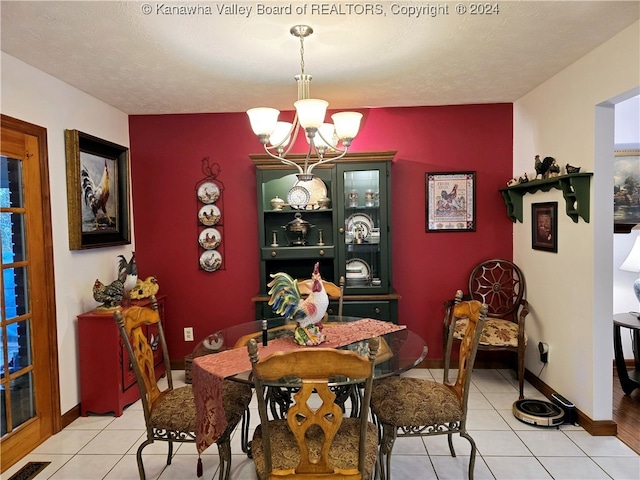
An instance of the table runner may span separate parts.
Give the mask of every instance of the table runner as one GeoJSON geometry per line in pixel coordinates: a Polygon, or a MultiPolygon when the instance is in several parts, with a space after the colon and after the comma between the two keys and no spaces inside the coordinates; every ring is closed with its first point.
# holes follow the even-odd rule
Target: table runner
{"type": "MultiPolygon", "coordinates": [[[[223,409],[222,386],[224,378],[252,369],[247,349],[243,347],[194,358],[192,364],[192,385],[196,409],[196,447],[200,454],[221,436],[227,425],[223,409]]],[[[326,324],[324,329],[328,339],[319,347],[324,348],[336,348],[374,337],[405,329],[406,325],[398,325],[388,322],[366,318],[353,322],[326,324]]],[[[302,348],[317,348],[298,345],[291,336],[272,340],[264,347],[258,343],[259,353],[262,358],[279,351],[286,351],[302,348]]]]}

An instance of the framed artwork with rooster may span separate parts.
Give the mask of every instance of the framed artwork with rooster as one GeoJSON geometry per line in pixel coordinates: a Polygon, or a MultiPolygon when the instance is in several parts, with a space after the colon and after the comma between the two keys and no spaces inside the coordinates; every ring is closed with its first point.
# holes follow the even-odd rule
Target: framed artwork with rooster
{"type": "Polygon", "coordinates": [[[426,232],[454,232],[475,231],[476,227],[475,210],[475,172],[432,172],[426,174],[426,232]]]}
{"type": "Polygon", "coordinates": [[[76,250],[130,244],[129,187],[129,167],[128,148],[98,138],[76,130],[65,130],[65,138],[69,229],[69,249],[76,250]]]}

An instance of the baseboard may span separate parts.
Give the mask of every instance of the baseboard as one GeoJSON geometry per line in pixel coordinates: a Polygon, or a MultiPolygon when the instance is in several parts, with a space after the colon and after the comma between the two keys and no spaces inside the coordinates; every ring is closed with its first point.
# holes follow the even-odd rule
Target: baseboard
{"type": "MultiPolygon", "coordinates": [[[[635,369],[635,360],[633,359],[625,359],[624,362],[628,370],[632,370],[635,369]]],[[[614,359],[612,362],[613,373],[617,375],[616,363],[614,359]]]]}
{"type": "Polygon", "coordinates": [[[61,425],[62,429],[63,429],[70,425],[74,421],[80,417],[80,403],[62,415],[61,421],[61,425]]]}
{"type": "MultiPolygon", "coordinates": [[[[578,424],[593,436],[617,436],[617,424],[612,420],[603,420],[597,421],[592,419],[579,409],[577,407],[576,409],[578,420],[578,424]]],[[[525,379],[550,400],[553,393],[563,394],[563,392],[557,392],[527,369],[525,369],[525,379]]]]}

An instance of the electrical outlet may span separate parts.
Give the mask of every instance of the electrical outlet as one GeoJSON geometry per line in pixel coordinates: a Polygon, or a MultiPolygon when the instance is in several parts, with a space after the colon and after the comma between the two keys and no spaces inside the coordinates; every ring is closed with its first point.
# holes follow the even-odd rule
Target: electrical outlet
{"type": "Polygon", "coordinates": [[[184,330],[184,341],[194,341],[193,327],[185,327],[184,330]]]}
{"type": "Polygon", "coordinates": [[[548,363],[549,345],[543,342],[538,342],[538,347],[540,355],[540,362],[544,363],[548,363]]]}

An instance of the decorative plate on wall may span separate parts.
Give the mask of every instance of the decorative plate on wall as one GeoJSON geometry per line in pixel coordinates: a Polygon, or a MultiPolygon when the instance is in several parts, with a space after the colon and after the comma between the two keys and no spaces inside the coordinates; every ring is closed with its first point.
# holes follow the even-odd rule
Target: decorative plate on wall
{"type": "Polygon", "coordinates": [[[221,213],[219,209],[216,205],[205,205],[201,207],[198,213],[198,218],[201,224],[208,226],[212,226],[217,224],[220,220],[221,216],[221,213]]]}
{"type": "Polygon", "coordinates": [[[201,247],[207,250],[211,250],[216,248],[220,245],[221,239],[221,235],[219,231],[215,228],[207,228],[200,232],[198,241],[201,247]]]}
{"type": "Polygon", "coordinates": [[[210,272],[216,271],[221,267],[222,263],[222,257],[220,253],[216,250],[207,250],[201,254],[200,259],[200,267],[204,270],[210,272]]]}
{"type": "Polygon", "coordinates": [[[220,189],[215,183],[211,182],[206,182],[199,186],[197,191],[197,195],[200,201],[205,204],[211,204],[217,201],[220,196],[220,189]]]}

